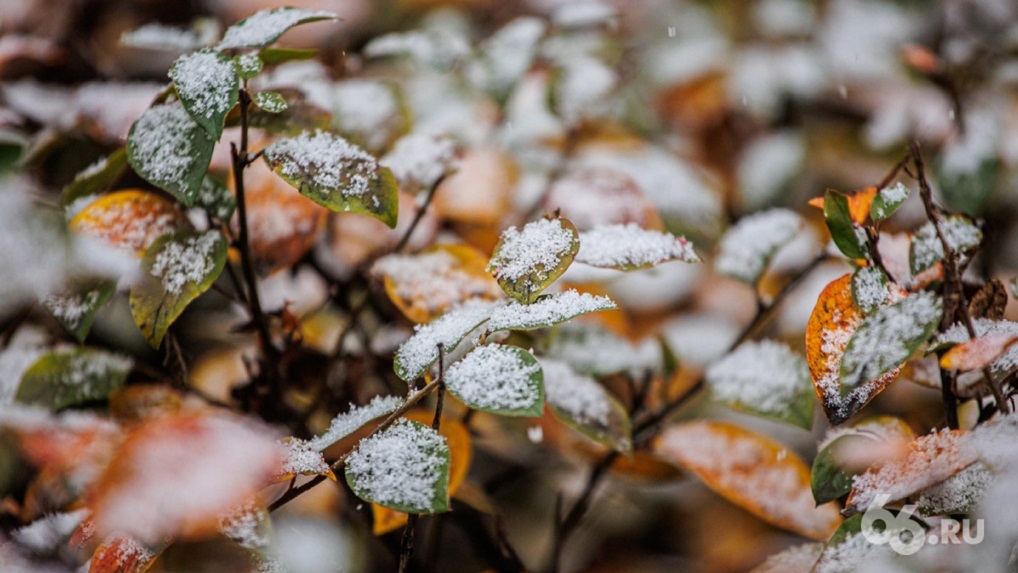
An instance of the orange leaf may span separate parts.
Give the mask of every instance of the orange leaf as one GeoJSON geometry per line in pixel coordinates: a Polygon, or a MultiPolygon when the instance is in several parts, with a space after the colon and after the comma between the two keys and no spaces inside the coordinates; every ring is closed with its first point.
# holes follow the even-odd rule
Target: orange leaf
{"type": "Polygon", "coordinates": [[[174,201],[152,192],[133,189],[110,193],[95,200],[74,216],[69,223],[69,228],[75,232],[107,241],[117,246],[126,247],[141,256],[157,238],[167,233],[191,228],[189,221],[174,201]]]}
{"type": "Polygon", "coordinates": [[[938,57],[927,47],[917,44],[905,44],[901,51],[904,62],[910,67],[922,73],[929,74],[933,74],[938,71],[940,64],[938,57]]]}
{"type": "Polygon", "coordinates": [[[970,433],[963,430],[942,430],[941,432],[923,435],[909,443],[904,454],[897,458],[870,469],[853,480],[853,488],[848,498],[844,514],[849,515],[866,510],[879,494],[890,495],[889,501],[900,500],[941,482],[962,471],[977,460],[975,453],[966,447],[966,439],[970,433]]]}
{"type": "Polygon", "coordinates": [[[606,167],[588,167],[584,169],[574,171],[555,181],[544,200],[543,207],[545,212],[550,213],[560,210],[560,214],[570,220],[580,230],[586,230],[602,225],[635,223],[643,229],[663,230],[663,224],[657,210],[634,180],[623,172],[606,167]]]}
{"type": "Polygon", "coordinates": [[[120,420],[133,421],[157,415],[176,412],[181,409],[183,398],[180,392],[167,385],[159,384],[132,384],[114,390],[109,397],[109,409],[112,416],[120,420]]]}
{"type": "MultiPolygon", "coordinates": [[[[471,435],[463,424],[455,419],[443,417],[441,421],[439,433],[445,438],[450,451],[449,478],[449,495],[454,496],[463,483],[469,469],[472,456],[471,435]]],[[[372,503],[373,525],[372,531],[374,535],[380,536],[400,528],[407,523],[407,514],[372,503]]],[[[433,414],[425,410],[416,410],[404,415],[406,419],[422,423],[430,426],[433,420],[433,414]]]]}
{"type": "MultiPolygon", "coordinates": [[[[352,216],[345,214],[330,214],[327,229],[327,247],[316,251],[316,256],[326,256],[329,264],[335,266],[336,270],[345,269],[354,269],[374,258],[391,252],[405,235],[420,209],[415,196],[401,191],[398,197],[398,220],[395,228],[389,228],[387,224],[373,217],[361,216],[352,216]]],[[[406,251],[415,252],[432,244],[441,224],[435,210],[429,207],[421,217],[406,245],[406,251]]]]}
{"type": "Polygon", "coordinates": [[[148,570],[158,553],[150,549],[131,537],[118,535],[108,538],[97,548],[92,557],[89,568],[89,573],[142,573],[148,570]]]}
{"type": "MultiPolygon", "coordinates": [[[[869,215],[872,203],[878,192],[877,187],[868,187],[847,196],[850,218],[857,224],[863,224],[869,215]]],[[[808,201],[808,205],[821,209],[825,206],[824,196],[812,198],[808,201]]]]}
{"type": "Polygon", "coordinates": [[[498,223],[506,213],[509,208],[518,177],[519,169],[511,157],[504,152],[492,147],[482,147],[468,150],[460,161],[458,170],[443,181],[438,188],[433,203],[436,210],[442,217],[450,220],[488,226],[498,223]]]}
{"type": "Polygon", "coordinates": [[[841,424],[857,412],[896,377],[901,368],[895,368],[875,380],[862,384],[846,395],[841,396],[840,368],[843,355],[848,342],[863,320],[862,314],[855,306],[851,293],[851,275],[847,274],[830,283],[821,293],[807,325],[806,336],[806,355],[815,391],[824,409],[826,415],[833,425],[841,424]]]}
{"type": "Polygon", "coordinates": [[[745,509],[769,523],[814,539],[826,539],[836,530],[841,521],[834,503],[815,507],[810,486],[810,468],[793,451],[770,438],[729,423],[710,421],[695,421],[669,428],[655,441],[654,448],[657,453],[694,473],[710,488],[731,502],[745,509]]]}
{"type": "Polygon", "coordinates": [[[946,370],[961,370],[965,371],[978,370],[988,366],[1018,341],[1018,336],[1006,333],[993,333],[963,342],[955,346],[940,359],[940,367],[946,370]]]}

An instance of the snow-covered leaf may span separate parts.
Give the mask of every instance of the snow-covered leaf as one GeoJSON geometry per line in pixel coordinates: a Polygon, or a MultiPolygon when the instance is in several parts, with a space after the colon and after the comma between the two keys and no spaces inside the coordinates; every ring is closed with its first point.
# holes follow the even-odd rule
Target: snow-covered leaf
{"type": "Polygon", "coordinates": [[[392,33],[376,36],[365,45],[363,52],[367,58],[406,57],[414,61],[442,70],[449,70],[459,61],[470,54],[470,47],[464,38],[457,34],[450,34],[440,30],[412,30],[405,32],[392,33]]]}
{"type": "Polygon", "coordinates": [[[158,349],[167,330],[193,300],[210,288],[224,268],[227,254],[227,242],[217,230],[203,233],[193,231],[165,235],[151,246],[143,258],[143,273],[137,283],[131,287],[130,298],[131,313],[142,332],[154,348],[158,349]]]}
{"type": "Polygon", "coordinates": [[[448,484],[449,480],[450,450],[445,441],[438,432],[418,422],[402,420],[383,432],[363,440],[346,461],[346,480],[356,495],[364,500],[406,513],[437,513],[449,510],[448,484]]]}
{"type": "Polygon", "coordinates": [[[231,58],[212,50],[206,49],[200,51],[184,55],[175,61],[169,73],[181,102],[184,108],[194,121],[214,139],[219,140],[222,134],[225,118],[228,113],[238,101],[240,83],[237,68],[231,58]]]}
{"type": "Polygon", "coordinates": [[[861,384],[846,394],[842,392],[841,370],[842,360],[846,347],[863,320],[863,315],[855,305],[851,293],[851,275],[846,274],[830,283],[821,293],[807,324],[806,337],[806,355],[814,385],[815,391],[824,409],[825,414],[833,425],[841,424],[857,412],[898,375],[898,368],[894,368],[872,381],[861,384]]]}
{"type": "Polygon", "coordinates": [[[93,554],[90,561],[88,569],[89,573],[142,573],[148,571],[163,547],[163,544],[157,544],[153,548],[128,535],[113,535],[103,541],[93,554]]]}
{"type": "Polygon", "coordinates": [[[250,80],[257,76],[262,70],[264,66],[264,62],[259,55],[247,54],[241,54],[233,58],[234,65],[236,66],[237,73],[243,80],[250,80]]]}
{"type": "Polygon", "coordinates": [[[862,321],[847,343],[840,365],[841,396],[845,396],[860,386],[878,379],[888,372],[899,370],[905,361],[923,344],[929,340],[941,319],[943,307],[939,297],[929,292],[921,292],[912,295],[895,304],[879,308],[876,312],[862,321]]]}
{"type": "Polygon", "coordinates": [[[380,160],[381,164],[391,169],[402,190],[412,193],[422,189],[430,188],[439,178],[455,169],[457,165],[457,148],[455,142],[451,137],[426,133],[411,133],[397,140],[390,152],[380,160]]]}
{"type": "Polygon", "coordinates": [[[216,46],[216,50],[226,50],[246,48],[261,48],[273,43],[288,30],[297,25],[324,20],[337,20],[337,15],[331,12],[307,10],[289,7],[283,7],[270,10],[262,10],[245,19],[238,22],[227,29],[221,42],[216,46]]]}
{"type": "Polygon", "coordinates": [[[823,204],[825,221],[835,244],[846,257],[853,259],[866,259],[868,255],[864,233],[860,225],[869,213],[870,207],[874,194],[860,192],[850,197],[829,188],[825,194],[823,204]],[[862,196],[869,200],[863,202],[864,207],[859,207],[860,203],[856,198],[862,196]]]}
{"type": "Polygon", "coordinates": [[[391,227],[395,227],[397,215],[398,188],[390,170],[380,166],[370,154],[340,137],[327,132],[317,131],[303,133],[295,137],[278,140],[265,149],[264,157],[272,169],[307,197],[319,204],[337,212],[363,213],[377,218],[391,227]]]}
{"type": "Polygon", "coordinates": [[[803,226],[802,218],[797,214],[787,209],[773,209],[744,217],[721,238],[718,255],[715,261],[716,271],[753,285],[764,272],[771,259],[782,247],[790,242],[803,226]]]}
{"type": "Polygon", "coordinates": [[[875,221],[881,221],[891,216],[907,199],[909,195],[909,189],[899,182],[894,185],[880,189],[874,198],[871,205],[870,214],[871,218],[875,221]]]}
{"type": "Polygon", "coordinates": [[[898,457],[869,469],[864,473],[853,478],[853,487],[846,504],[845,514],[850,514],[865,511],[879,494],[890,495],[888,502],[904,499],[943,481],[960,472],[977,461],[976,453],[968,445],[969,433],[963,430],[945,430],[921,436],[909,443],[906,450],[898,457]]]}
{"type": "Polygon", "coordinates": [[[768,340],[745,343],[723,358],[709,366],[705,374],[705,380],[716,399],[737,409],[786,422],[809,430],[813,425],[813,392],[808,366],[803,358],[784,344],[768,340]]]}
{"type": "Polygon", "coordinates": [[[567,323],[551,331],[545,356],[565,362],[578,372],[586,375],[599,376],[629,372],[661,371],[662,366],[662,351],[659,342],[652,338],[646,338],[637,344],[620,337],[593,323],[567,323]]]}
{"type": "Polygon", "coordinates": [[[567,125],[578,125],[585,119],[593,118],[603,113],[607,97],[616,89],[619,83],[618,73],[610,66],[596,58],[587,56],[571,57],[562,62],[560,68],[554,76],[550,86],[551,107],[567,125]]]}
{"type": "Polygon", "coordinates": [[[284,112],[288,106],[286,101],[280,93],[271,91],[259,92],[253,95],[253,102],[260,108],[270,113],[277,114],[284,112]]]}
{"type": "Polygon", "coordinates": [[[467,334],[489,319],[495,304],[477,301],[472,301],[451,309],[438,318],[427,324],[417,326],[414,335],[402,345],[396,353],[394,361],[394,369],[400,378],[409,382],[422,375],[439,357],[438,345],[442,345],[444,354],[451,352],[467,334]]]}
{"type": "Polygon", "coordinates": [[[574,259],[578,262],[604,268],[611,268],[628,271],[645,268],[671,260],[679,260],[692,263],[700,261],[689,242],[683,237],[677,237],[669,233],[643,229],[634,223],[596,227],[579,234],[580,248],[574,259]]]}
{"type": "Polygon", "coordinates": [[[98,194],[107,190],[119,179],[127,165],[128,158],[126,149],[121,147],[77,174],[74,179],[64,190],[60,198],[60,205],[68,210],[76,201],[98,194]]]}
{"type": "Polygon", "coordinates": [[[622,170],[595,165],[588,165],[578,168],[573,168],[555,180],[545,196],[542,206],[545,212],[559,212],[568,219],[582,232],[601,226],[635,224],[642,229],[661,229],[662,225],[659,213],[635,179],[622,170]]]}
{"type": "Polygon", "coordinates": [[[500,102],[504,102],[516,84],[531,66],[538,49],[538,44],[545,33],[547,25],[543,20],[535,17],[520,17],[508,23],[488,38],[480,47],[480,53],[467,69],[467,74],[473,83],[489,92],[500,102]]]}
{"type": "Polygon", "coordinates": [[[929,516],[968,513],[974,511],[985,493],[995,478],[982,463],[976,462],[959,473],[936,485],[922,491],[916,504],[920,514],[929,516]]]}
{"type": "MultiPolygon", "coordinates": [[[[927,223],[913,234],[909,260],[911,272],[915,275],[933,266],[944,259],[944,249],[933,223],[927,223]]],[[[977,248],[982,240],[982,231],[970,218],[960,215],[954,215],[940,221],[939,226],[952,250],[956,255],[977,248]]]]}
{"type": "Polygon", "coordinates": [[[570,289],[564,292],[541,296],[534,302],[528,304],[512,301],[495,309],[492,314],[487,326],[488,332],[503,330],[528,330],[552,326],[583,314],[600,311],[617,309],[616,304],[606,296],[599,296],[570,289]]]}
{"type": "Polygon", "coordinates": [[[592,378],[575,372],[567,363],[554,359],[542,358],[539,362],[542,368],[545,387],[546,401],[551,411],[568,425],[594,440],[618,451],[629,453],[632,449],[631,422],[624,406],[617,400],[600,384],[592,378]]]}
{"type": "Polygon", "coordinates": [[[524,304],[532,303],[541,291],[561,275],[573,261],[579,247],[578,233],[572,223],[565,219],[557,218],[543,218],[525,225],[521,231],[515,227],[506,228],[495,247],[488,266],[492,274],[506,293],[524,304]]]}
{"type": "Polygon", "coordinates": [[[219,517],[219,532],[242,547],[252,550],[263,550],[269,547],[271,531],[271,522],[269,513],[265,507],[256,501],[250,501],[232,509],[219,517]]]}
{"type": "Polygon", "coordinates": [[[351,405],[349,410],[336,416],[331,422],[329,427],[323,434],[312,439],[308,444],[317,451],[323,451],[350,435],[373,420],[393,412],[403,403],[402,399],[396,396],[375,396],[368,404],[361,406],[351,405]]]}
{"type": "Polygon", "coordinates": [[[655,442],[653,447],[658,454],[694,473],[710,488],[733,503],[774,525],[814,539],[826,539],[838,526],[841,520],[833,503],[816,507],[809,490],[809,469],[793,450],[767,437],[728,423],[712,421],[693,421],[667,428],[655,442]]]}
{"type": "Polygon", "coordinates": [[[199,48],[202,40],[197,30],[164,25],[157,23],[149,23],[121,35],[120,40],[121,44],[132,47],[159,50],[174,50],[180,52],[190,51],[199,48]]]}
{"type": "Polygon", "coordinates": [[[960,370],[964,371],[979,370],[986,367],[999,358],[1013,346],[1018,340],[1018,335],[1004,332],[988,334],[961,343],[955,346],[941,357],[940,362],[941,368],[949,370],[960,370]]]}
{"type": "Polygon", "coordinates": [[[498,344],[488,344],[477,347],[447,369],[445,379],[449,391],[467,405],[476,409],[508,416],[540,416],[543,410],[544,400],[543,376],[541,368],[532,354],[521,348],[498,344]]]}
{"type": "Polygon", "coordinates": [[[67,225],[72,231],[91,237],[98,238],[141,255],[159,238],[168,233],[190,229],[191,225],[186,216],[173,201],[153,192],[137,190],[124,190],[105,195],[91,202],[76,214],[67,225]]]}
{"type": "Polygon", "coordinates": [[[813,573],[813,567],[823,551],[824,544],[819,542],[812,542],[793,546],[770,556],[760,565],[753,569],[750,573],[813,573]]]}
{"type": "MultiPolygon", "coordinates": [[[[1018,323],[1007,320],[993,320],[982,318],[974,321],[977,339],[993,335],[1002,337],[1013,336],[1018,336],[1018,323]]],[[[934,339],[929,346],[928,351],[933,352],[942,350],[960,344],[967,343],[970,339],[966,326],[961,323],[956,323],[934,339]]],[[[1013,345],[990,363],[991,372],[995,377],[1008,374],[1018,367],[1018,345],[1013,345]]]]}
{"type": "Polygon", "coordinates": [[[211,159],[215,141],[206,130],[194,121],[179,101],[155,105],[147,110],[132,126],[128,135],[128,156],[130,164],[139,175],[154,185],[168,192],[189,207],[199,192],[211,159]]]}
{"type": "Polygon", "coordinates": [[[111,391],[123,385],[134,363],[127,357],[92,348],[78,348],[67,351],[57,351],[44,355],[25,371],[15,396],[16,400],[23,403],[43,405],[55,410],[93,400],[104,400],[111,391]]]}
{"type": "Polygon", "coordinates": [[[222,221],[230,221],[236,207],[236,199],[224,183],[215,177],[207,175],[203,181],[201,189],[195,200],[195,206],[199,207],[204,210],[210,215],[222,221]]]}
{"type": "Polygon", "coordinates": [[[386,293],[390,299],[405,316],[416,323],[428,322],[449,308],[473,299],[496,300],[504,296],[501,290],[486,269],[487,260],[484,255],[475,249],[466,245],[437,245],[420,253],[411,255],[391,254],[378,259],[372,268],[372,274],[383,276],[386,293]]]}
{"type": "Polygon", "coordinates": [[[851,281],[851,289],[852,297],[856,307],[865,315],[870,315],[887,302],[891,295],[890,287],[888,278],[880,268],[876,266],[861,267],[853,273],[851,281]]]}
{"type": "Polygon", "coordinates": [[[335,476],[320,450],[315,447],[313,442],[309,442],[293,437],[282,439],[282,445],[286,453],[285,459],[276,474],[274,481],[280,482],[290,480],[299,475],[309,476],[314,475],[326,476],[335,481],[335,476]]]}
{"type": "Polygon", "coordinates": [[[47,295],[40,302],[63,327],[77,339],[79,343],[83,343],[90,330],[97,311],[109,301],[115,291],[116,285],[112,282],[103,282],[92,287],[64,293],[47,295]]]}
{"type": "Polygon", "coordinates": [[[861,421],[850,428],[831,430],[821,443],[811,471],[811,487],[815,501],[819,504],[833,501],[849,493],[851,489],[853,476],[860,474],[870,467],[896,454],[916,436],[901,419],[890,417],[879,417],[861,421]]]}

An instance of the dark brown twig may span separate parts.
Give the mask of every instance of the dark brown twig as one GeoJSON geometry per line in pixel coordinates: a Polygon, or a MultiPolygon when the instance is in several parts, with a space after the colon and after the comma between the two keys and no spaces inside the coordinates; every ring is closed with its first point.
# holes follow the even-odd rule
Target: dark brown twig
{"type": "Polygon", "coordinates": [[[443,173],[432,185],[429,190],[424,202],[420,206],[407,230],[396,245],[392,250],[393,253],[399,253],[408,243],[413,233],[426,213],[442,182],[446,179],[448,174],[443,173]]]}

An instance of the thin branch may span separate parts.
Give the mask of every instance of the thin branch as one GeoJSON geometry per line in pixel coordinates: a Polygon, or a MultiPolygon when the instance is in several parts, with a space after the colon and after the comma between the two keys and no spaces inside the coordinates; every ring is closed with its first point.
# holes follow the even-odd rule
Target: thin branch
{"type": "Polygon", "coordinates": [[[442,182],[447,178],[447,174],[443,173],[432,185],[424,201],[416,213],[409,227],[395,247],[391,251],[398,254],[408,243],[413,233],[426,213],[442,182]]]}

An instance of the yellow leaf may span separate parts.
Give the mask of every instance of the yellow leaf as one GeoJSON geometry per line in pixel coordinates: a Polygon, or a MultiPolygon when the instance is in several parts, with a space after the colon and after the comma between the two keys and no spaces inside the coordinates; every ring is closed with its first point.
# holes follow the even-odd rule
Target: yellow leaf
{"type": "Polygon", "coordinates": [[[78,233],[107,241],[115,245],[127,248],[141,256],[154,241],[164,234],[191,228],[189,221],[174,201],[152,192],[131,189],[114,192],[103,196],[89,204],[72,218],[68,225],[71,230],[78,233]]]}
{"type": "Polygon", "coordinates": [[[940,367],[946,370],[960,370],[964,371],[979,370],[990,365],[995,360],[1012,347],[1018,340],[1018,336],[1006,333],[993,333],[963,342],[955,346],[940,359],[940,367]]]}

